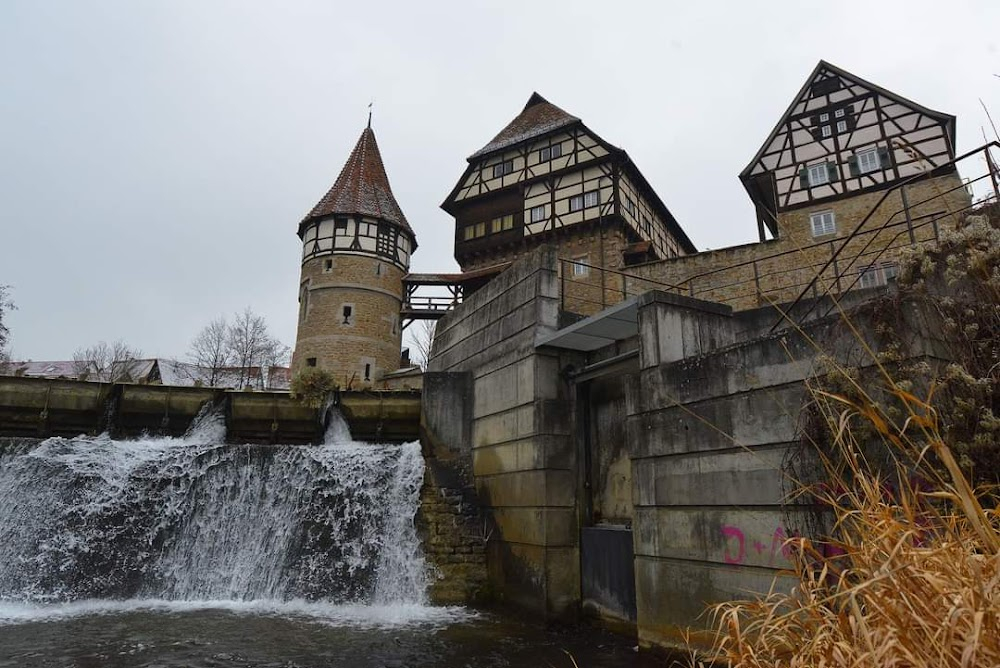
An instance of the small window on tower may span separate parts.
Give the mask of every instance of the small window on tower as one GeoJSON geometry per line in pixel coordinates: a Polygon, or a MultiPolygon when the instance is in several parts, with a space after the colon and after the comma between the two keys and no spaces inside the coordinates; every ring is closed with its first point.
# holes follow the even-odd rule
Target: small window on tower
{"type": "Polygon", "coordinates": [[[370,362],[365,364],[364,373],[364,380],[366,381],[370,381],[371,379],[371,366],[370,362]]]}
{"type": "Polygon", "coordinates": [[[333,259],[328,258],[324,260],[323,269],[324,273],[330,273],[333,268],[333,259]]]}
{"type": "Polygon", "coordinates": [[[352,304],[344,304],[342,307],[342,325],[353,326],[354,322],[354,313],[352,304]]]}
{"type": "Polygon", "coordinates": [[[335,235],[347,235],[347,221],[343,219],[336,219],[334,225],[334,231],[335,235]]]}
{"type": "Polygon", "coordinates": [[[530,219],[532,223],[540,222],[545,220],[546,216],[546,207],[543,205],[539,206],[533,207],[530,210],[530,219]]]}
{"type": "Polygon", "coordinates": [[[306,366],[311,367],[316,367],[317,365],[317,358],[313,357],[311,357],[306,359],[306,366]]]}

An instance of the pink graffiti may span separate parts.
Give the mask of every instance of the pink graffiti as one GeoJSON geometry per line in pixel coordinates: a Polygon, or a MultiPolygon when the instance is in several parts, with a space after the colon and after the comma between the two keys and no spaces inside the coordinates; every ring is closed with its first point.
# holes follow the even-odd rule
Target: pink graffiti
{"type": "Polygon", "coordinates": [[[736,527],[726,525],[722,527],[723,536],[727,538],[736,538],[738,545],[737,552],[734,556],[730,551],[730,544],[727,540],[724,556],[725,562],[729,564],[741,564],[745,559],[745,537],[742,531],[736,527]]]}
{"type": "MultiPolygon", "coordinates": [[[[737,565],[745,563],[746,559],[746,545],[747,541],[744,531],[738,527],[730,525],[722,525],[721,531],[725,541],[725,547],[723,556],[725,563],[737,565]]],[[[784,528],[779,526],[774,531],[771,537],[768,564],[772,565],[779,554],[786,560],[791,560],[792,550],[788,542],[788,536],[784,528]]],[[[759,555],[763,555],[767,547],[766,543],[755,539],[750,543],[753,550],[759,555]]]]}

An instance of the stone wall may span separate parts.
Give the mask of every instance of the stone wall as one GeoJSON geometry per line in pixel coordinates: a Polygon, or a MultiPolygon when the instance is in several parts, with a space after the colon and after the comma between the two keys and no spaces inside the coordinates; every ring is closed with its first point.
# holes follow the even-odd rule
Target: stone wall
{"type": "MultiPolygon", "coordinates": [[[[557,257],[565,260],[578,259],[587,264],[620,271],[624,268],[623,251],[627,244],[622,224],[606,220],[607,224],[602,228],[596,224],[581,224],[560,229],[557,233],[548,235],[548,245],[556,249],[557,257]]],[[[590,268],[586,269],[583,275],[574,274],[568,263],[561,262],[556,264],[564,301],[564,308],[569,312],[586,315],[593,314],[624,299],[622,279],[619,275],[590,268]]],[[[525,239],[525,246],[484,254],[465,263],[463,271],[471,271],[513,261],[530,253],[545,242],[540,238],[529,237],[525,239]]]]}
{"type": "MultiPolygon", "coordinates": [[[[577,548],[576,479],[572,405],[560,377],[559,354],[535,349],[537,335],[555,330],[559,322],[559,300],[556,253],[552,247],[542,247],[524,257],[438,322],[429,372],[468,372],[471,379],[471,407],[464,432],[452,430],[442,446],[463,456],[473,476],[479,502],[486,509],[490,582],[495,597],[548,616],[575,615],[579,596],[579,560],[577,548]]],[[[427,427],[443,435],[447,427],[433,424],[427,427]]],[[[424,395],[435,393],[428,382],[424,395]]]]}
{"type": "Polygon", "coordinates": [[[294,373],[307,365],[309,359],[315,358],[315,366],[332,372],[342,388],[356,389],[373,386],[381,376],[399,367],[402,334],[399,319],[402,297],[402,270],[391,263],[371,256],[336,254],[309,259],[303,264],[300,287],[299,322],[292,368],[294,373]],[[345,323],[344,306],[349,306],[352,312],[345,323]],[[366,365],[370,365],[367,380],[365,376],[366,365]]]}
{"type": "MultiPolygon", "coordinates": [[[[891,190],[883,203],[878,204],[885,191],[863,194],[837,202],[796,209],[779,215],[779,238],[759,243],[753,243],[631,267],[627,271],[638,278],[678,286],[678,292],[704,300],[725,303],[739,309],[792,301],[804,290],[815,275],[876,205],[877,209],[862,229],[872,231],[851,240],[819,280],[814,294],[822,294],[829,288],[834,294],[849,289],[861,270],[874,263],[896,262],[902,250],[913,244],[936,239],[941,230],[955,228],[970,199],[957,174],[953,173],[919,181],[906,186],[905,191],[913,227],[912,242],[908,228],[900,189],[891,190]],[[827,210],[835,211],[836,234],[812,237],[809,214],[827,210]],[[892,223],[892,228],[875,233],[887,221],[892,223]]],[[[665,289],[664,285],[628,278],[628,291],[632,294],[651,289],[665,289]]]]}
{"type": "Polygon", "coordinates": [[[486,559],[486,546],[491,537],[489,521],[482,512],[473,487],[444,462],[428,458],[424,485],[421,491],[421,504],[417,520],[418,529],[422,537],[425,555],[431,567],[430,598],[434,603],[443,605],[480,603],[490,599],[486,559]]]}

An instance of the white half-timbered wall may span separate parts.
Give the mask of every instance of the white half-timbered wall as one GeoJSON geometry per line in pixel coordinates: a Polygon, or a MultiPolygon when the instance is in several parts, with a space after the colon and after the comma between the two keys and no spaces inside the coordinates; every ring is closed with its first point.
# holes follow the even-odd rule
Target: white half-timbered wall
{"type": "Polygon", "coordinates": [[[454,201],[458,201],[492,192],[517,183],[606,156],[608,152],[599,141],[581,128],[574,128],[539,140],[515,146],[500,154],[490,156],[479,161],[470,172],[456,194],[454,201]],[[561,149],[561,157],[544,161],[540,159],[541,150],[558,144],[561,149]],[[494,177],[494,166],[512,160],[512,172],[498,177],[494,177]]]}
{"type": "Polygon", "coordinates": [[[409,236],[394,224],[382,223],[373,218],[342,217],[325,219],[309,225],[303,235],[303,262],[314,257],[332,253],[345,254],[374,255],[394,263],[404,271],[408,269],[412,248],[409,236]],[[391,235],[387,245],[384,235],[382,241],[379,240],[379,225],[391,235]]]}
{"type": "Polygon", "coordinates": [[[849,193],[935,169],[954,156],[948,139],[945,121],[824,68],[820,70],[779,127],[749,172],[750,177],[770,171],[774,173],[779,210],[823,198],[849,193]],[[852,167],[860,154],[872,149],[891,160],[872,171],[861,173],[852,167]],[[802,171],[823,164],[829,164],[829,183],[811,184],[802,171]],[[826,137],[823,126],[830,128],[826,137]]]}
{"type": "Polygon", "coordinates": [[[658,214],[647,198],[643,196],[627,176],[622,174],[619,180],[619,212],[627,224],[633,228],[640,238],[651,242],[658,258],[665,259],[685,254],[681,247],[673,236],[669,233],[665,222],[658,214]]]}

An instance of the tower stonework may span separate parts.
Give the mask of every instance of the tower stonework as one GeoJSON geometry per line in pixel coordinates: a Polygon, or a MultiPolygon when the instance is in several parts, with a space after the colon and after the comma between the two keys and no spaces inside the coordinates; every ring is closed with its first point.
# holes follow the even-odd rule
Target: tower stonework
{"type": "Polygon", "coordinates": [[[292,366],[294,373],[311,366],[332,372],[341,387],[359,388],[373,385],[382,375],[399,367],[402,331],[399,317],[403,295],[402,278],[408,271],[410,256],[417,246],[414,234],[392,193],[373,131],[366,127],[333,186],[300,223],[297,233],[303,243],[297,337],[292,366]]]}

